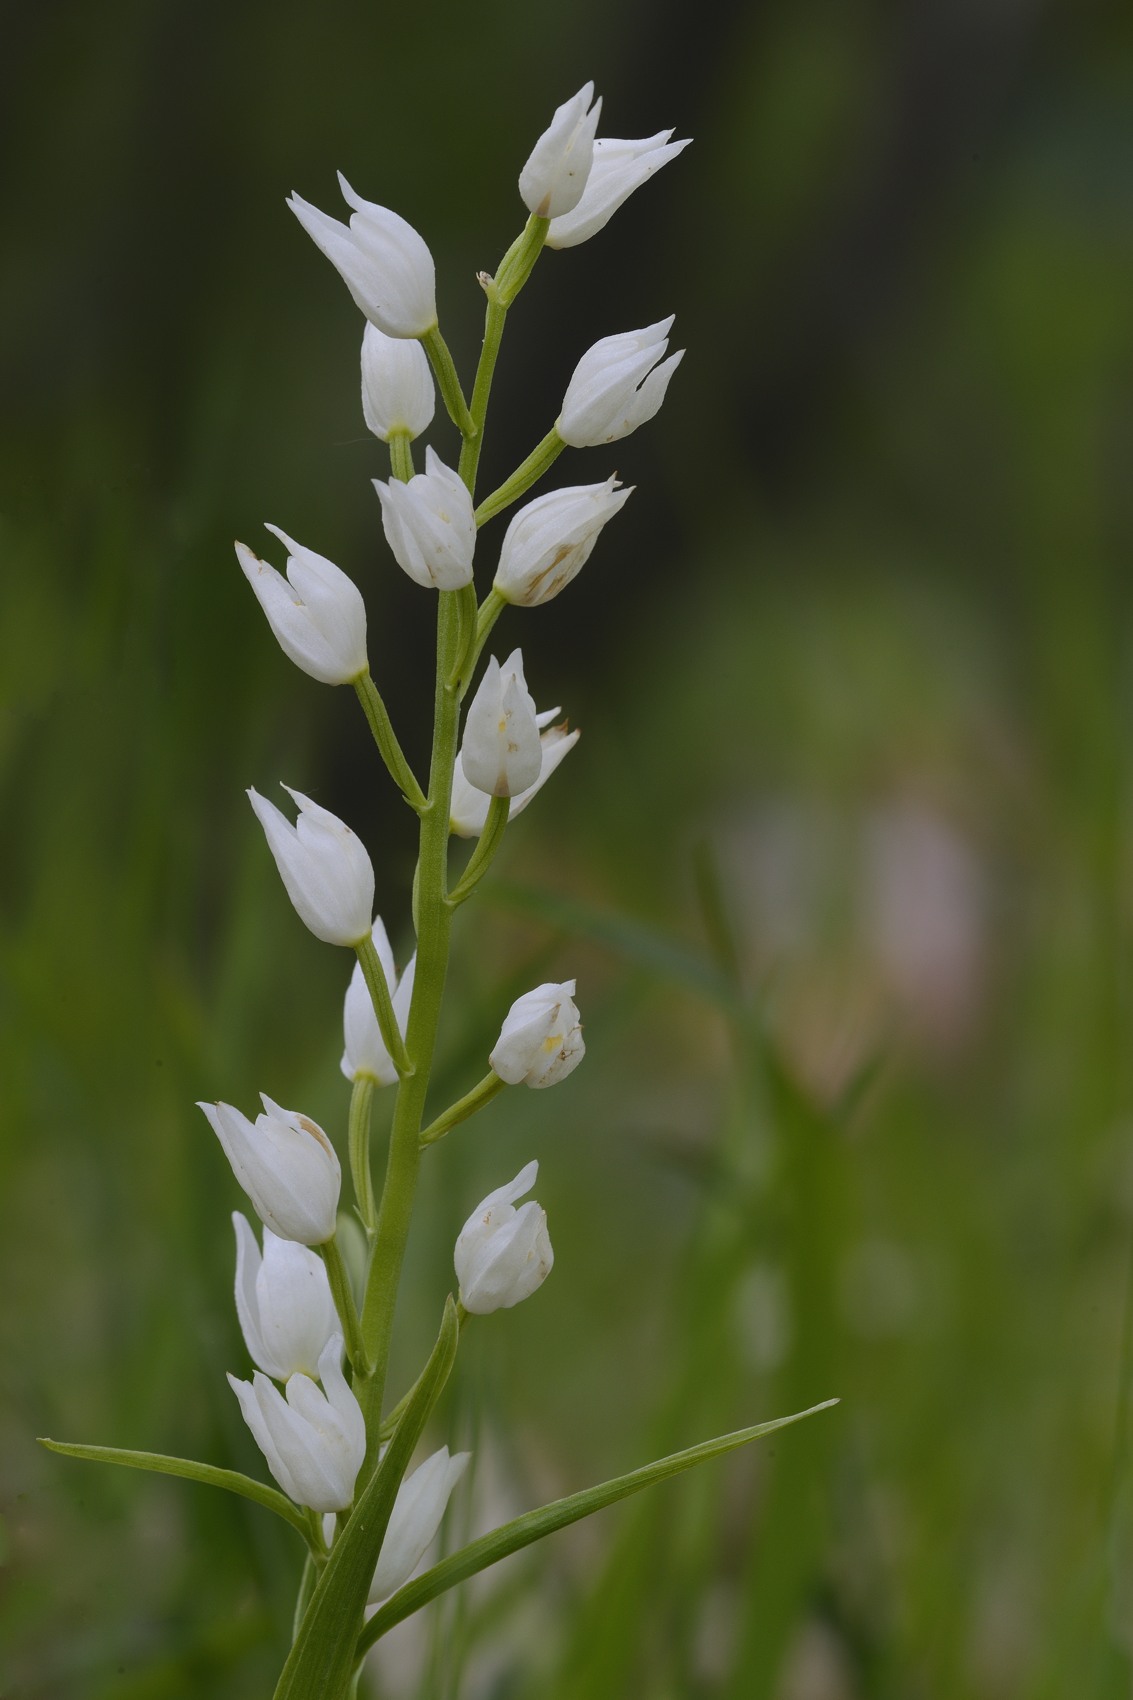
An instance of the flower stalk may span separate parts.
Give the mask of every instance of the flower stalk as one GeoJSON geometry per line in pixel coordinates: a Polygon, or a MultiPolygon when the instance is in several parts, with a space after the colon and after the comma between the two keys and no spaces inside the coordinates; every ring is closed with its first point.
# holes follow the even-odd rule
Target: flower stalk
{"type": "Polygon", "coordinates": [[[391,776],[412,808],[419,813],[425,807],[426,798],[405,757],[395,733],[385,704],[368,669],[354,680],[354,686],[380,754],[391,776]]]}

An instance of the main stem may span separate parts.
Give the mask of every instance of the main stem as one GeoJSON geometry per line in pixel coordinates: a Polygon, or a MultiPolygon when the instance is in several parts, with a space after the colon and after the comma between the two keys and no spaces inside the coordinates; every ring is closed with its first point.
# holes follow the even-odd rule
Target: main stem
{"type": "Polygon", "coordinates": [[[418,942],[416,975],[405,1040],[412,1070],[399,1083],[390,1136],[385,1181],[381,1198],[361,1322],[364,1350],[372,1371],[355,1390],[366,1418],[369,1445],[360,1488],[376,1464],[379,1432],[399,1278],[408,1237],[419,1164],[419,1141],[447,968],[452,913],[447,902],[447,863],[452,775],[455,760],[459,710],[458,696],[448,682],[454,669],[459,631],[458,592],[439,592],[433,745],[427,805],[421,814],[418,874],[418,942]]]}
{"type": "MultiPolygon", "coordinates": [[[[420,1137],[447,970],[453,909],[448,902],[447,873],[452,781],[459,726],[462,623],[459,590],[439,593],[433,740],[427,803],[420,811],[419,858],[415,881],[417,968],[405,1039],[409,1068],[399,1082],[361,1320],[362,1349],[370,1372],[353,1385],[366,1419],[367,1453],[358,1482],[359,1493],[378,1463],[382,1413],[398,1287],[408,1238],[420,1159],[420,1137]]],[[[508,306],[526,279],[546,236],[547,220],[530,220],[501,267],[502,291],[490,288],[484,338],[467,423],[460,421],[464,440],[458,472],[473,494],[489,398],[508,306]]]]}

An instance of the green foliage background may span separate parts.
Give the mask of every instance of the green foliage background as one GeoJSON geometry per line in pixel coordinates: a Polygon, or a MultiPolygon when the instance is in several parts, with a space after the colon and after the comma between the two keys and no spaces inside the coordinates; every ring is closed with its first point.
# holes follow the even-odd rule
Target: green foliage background
{"type": "Polygon", "coordinates": [[[289,189],[333,208],[333,168],[419,226],[438,259],[442,324],[466,375],[480,334],[475,270],[494,265],[519,225],[514,176],[554,104],[595,76],[613,135],[675,125],[696,144],[589,245],[543,259],[507,330],[485,490],[543,434],[575,360],[594,338],[675,312],[689,354],[657,423],[608,452],[563,460],[557,483],[620,473],[641,488],[565,597],[500,629],[523,646],[539,703],[562,702],[584,740],[505,849],[500,880],[462,917],[437,1105],[476,1078],[507,1001],[539,977],[578,974],[590,1056],[554,1094],[510,1093],[430,1158],[402,1313],[400,1385],[432,1339],[457,1227],[480,1196],[537,1153],[558,1263],[537,1299],[468,1333],[441,1437],[473,1445],[475,1493],[448,1538],[707,1435],[840,1394],[838,1411],[553,1541],[434,1614],[379,1673],[388,1696],[675,1700],[1117,1700],[1131,1689],[1129,1404],[1133,1141],[1130,1068],[1130,544],[1133,537],[1133,15],[1118,5],[939,0],[465,7],[60,0],[9,14],[0,116],[6,174],[0,305],[0,766],[6,794],[0,860],[0,1245],[0,1692],[28,1700],[174,1700],[267,1694],[281,1658],[299,1555],[259,1510],[186,1485],[105,1473],[38,1453],[34,1434],[162,1449],[260,1471],[222,1372],[246,1367],[232,1311],[229,1211],[242,1201],[192,1100],[269,1093],[344,1131],[337,1014],[348,965],[294,921],[240,790],[284,778],[350,818],[374,851],[381,907],[405,956],[413,837],[350,699],[300,677],[275,650],[230,553],[268,518],[338,561],[366,590],[373,666],[414,755],[424,744],[431,606],[385,555],[370,480],[383,466],[357,406],[358,314],[282,204],[289,189]]]}

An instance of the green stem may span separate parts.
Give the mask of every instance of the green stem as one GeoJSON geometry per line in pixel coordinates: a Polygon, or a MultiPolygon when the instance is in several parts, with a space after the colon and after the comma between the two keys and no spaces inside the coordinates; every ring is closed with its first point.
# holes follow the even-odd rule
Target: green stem
{"type": "Polygon", "coordinates": [[[521,235],[514,241],[497,270],[494,282],[496,293],[506,311],[528,279],[545,242],[551,220],[531,214],[521,235]]]}
{"type": "Polygon", "coordinates": [[[410,434],[406,431],[398,431],[391,434],[388,440],[392,477],[398,481],[407,482],[414,476],[414,467],[410,434]]]}
{"type": "Polygon", "coordinates": [[[453,1128],[476,1113],[502,1091],[506,1084],[497,1074],[491,1072],[460,1099],[455,1102],[420,1133],[419,1142],[422,1148],[439,1140],[453,1128]]]}
{"type": "Polygon", "coordinates": [[[547,471],[567,445],[559,434],[556,426],[552,429],[512,474],[475,509],[476,522],[479,527],[508,507],[530,488],[547,471]]]}
{"type": "Polygon", "coordinates": [[[356,1374],[363,1377],[368,1372],[359,1319],[349,1279],[336,1237],[316,1247],[323,1258],[336,1310],[343,1326],[347,1355],[356,1374]]]}
{"type": "Polygon", "coordinates": [[[466,402],[453,359],[438,326],[435,326],[420,339],[433,368],[444,403],[451,419],[466,439],[475,433],[476,427],[466,402]]]}
{"type": "Polygon", "coordinates": [[[412,807],[418,812],[425,806],[426,798],[405,757],[395,733],[386,707],[368,669],[352,682],[366,716],[379,751],[391,775],[412,807]]]}
{"type": "Polygon", "coordinates": [[[499,848],[508,822],[511,802],[510,797],[491,797],[485,825],[461,878],[448,897],[449,906],[456,908],[468,898],[489,867],[499,848]]]}
{"type": "Polygon", "coordinates": [[[479,608],[474,636],[469,650],[462,663],[460,678],[460,693],[462,700],[470,684],[483,649],[500,614],[507,605],[507,601],[493,585],[479,608]]]}
{"type": "Polygon", "coordinates": [[[367,936],[354,947],[368,987],[383,1041],[401,1078],[411,1072],[412,1065],[394,1013],[386,975],[371,936],[367,936]]]}
{"type": "Polygon", "coordinates": [[[507,311],[529,276],[545,241],[550,221],[531,216],[525,228],[504,257],[494,279],[484,280],[487,303],[483,341],[470,404],[470,430],[464,431],[465,439],[460,458],[459,472],[470,492],[474,492],[490,394],[507,311]]]}
{"type": "Polygon", "coordinates": [[[421,816],[416,906],[418,931],[417,967],[405,1041],[413,1068],[400,1079],[394,1110],[385,1175],[362,1315],[362,1335],[371,1373],[356,1390],[366,1418],[369,1443],[360,1483],[368,1479],[377,1461],[382,1408],[397,1292],[409,1230],[419,1164],[419,1139],[447,969],[452,913],[447,900],[447,864],[451,787],[458,732],[459,704],[455,689],[449,684],[459,633],[459,592],[439,592],[434,731],[428,804],[421,816]]]}
{"type": "Polygon", "coordinates": [[[370,1074],[360,1073],[354,1077],[348,1122],[348,1147],[350,1170],[358,1211],[368,1236],[374,1232],[377,1210],[373,1186],[370,1152],[371,1112],[373,1095],[377,1082],[370,1074]]]}
{"type": "Polygon", "coordinates": [[[495,368],[506,318],[506,307],[499,301],[493,285],[488,285],[488,298],[482,347],[474,384],[471,406],[472,432],[466,435],[462,448],[458,469],[470,492],[474,494],[487,410],[495,368]]]}
{"type": "Polygon", "coordinates": [[[456,648],[457,660],[448,681],[449,687],[456,688],[465,670],[467,659],[472,650],[476,637],[479,610],[474,582],[470,582],[460,589],[458,606],[459,614],[458,634],[456,648]]]}

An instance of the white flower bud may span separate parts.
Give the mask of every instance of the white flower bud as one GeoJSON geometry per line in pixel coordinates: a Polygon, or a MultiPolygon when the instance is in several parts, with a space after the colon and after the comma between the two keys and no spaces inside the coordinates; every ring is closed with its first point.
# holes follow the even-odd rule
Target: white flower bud
{"type": "Polygon", "coordinates": [[[407,480],[372,481],[381,503],[384,534],[398,564],[416,582],[425,587],[446,590],[458,589],[472,582],[476,527],[472,498],[463,480],[428,447],[426,451],[426,471],[407,480]]]}
{"type": "Polygon", "coordinates": [[[542,749],[534,701],[526,687],[521,650],[516,648],[501,667],[494,655],[490,660],[479,687],[468,710],[460,756],[464,776],[472,786],[490,796],[511,797],[537,784],[542,764],[542,749]]]}
{"type": "Polygon", "coordinates": [[[348,227],[293,193],[287,203],[309,235],[340,273],[359,308],[374,325],[391,337],[419,338],[436,326],[435,267],[429,248],[415,229],[395,212],[357,196],[341,173],[337,175],[344,199],[353,208],[348,227]]]}
{"type": "Polygon", "coordinates": [[[251,1383],[227,1375],[245,1419],[279,1487],[297,1504],[323,1513],[344,1510],[353,1502],[354,1485],[366,1451],[365,1417],[341,1370],[343,1339],[338,1333],[326,1344],[317,1366],[325,1393],[306,1374],[296,1373],[288,1380],[285,1398],[267,1377],[257,1371],[251,1383]]]}
{"type": "Polygon", "coordinates": [[[634,487],[623,488],[614,474],[605,483],[561,488],[531,500],[514,516],[504,537],[494,583],[496,591],[508,601],[521,606],[537,606],[552,599],[576,576],[591,554],[603,527],[623,506],[634,487]]]}
{"type": "MultiPolygon", "coordinates": [[[[352,1082],[360,1075],[369,1075],[380,1085],[396,1085],[399,1077],[381,1034],[370,993],[360,963],[356,963],[346,992],[344,1008],[344,1053],[341,1060],[341,1072],[352,1082]]],[[[372,938],[385,975],[398,1028],[403,1038],[406,1032],[415,974],[416,954],[412,956],[399,981],[385,927],[380,917],[375,917],[372,929],[372,938]]]]}
{"type": "Polygon", "coordinates": [[[262,1256],[251,1226],[239,1211],[231,1215],[236,1236],[235,1303],[242,1333],[252,1361],[267,1375],[285,1383],[295,1372],[316,1378],[321,1353],[340,1327],[323,1260],[301,1243],[280,1238],[264,1227],[262,1256]]]}
{"type": "MultiPolygon", "coordinates": [[[[509,822],[525,809],[579,739],[580,730],[569,731],[566,723],[549,724],[560,711],[556,708],[536,715],[536,723],[540,730],[542,761],[539,777],[534,784],[510,799],[509,822]]],[[[485,827],[490,804],[486,794],[470,785],[464,775],[461,759],[458,755],[454,770],[450,806],[450,829],[455,835],[465,838],[478,837],[485,827]]]]}
{"type": "Polygon", "coordinates": [[[602,103],[600,98],[591,105],[594,93],[594,82],[588,82],[573,98],[556,109],[550,126],[539,138],[519,177],[520,196],[533,215],[550,219],[569,212],[577,206],[585,188],[591,168],[595,134],[602,103]]]}
{"type": "Polygon", "coordinates": [[[297,543],[275,526],[266,526],[289,550],[285,577],[240,542],[234,544],[238,561],[266,616],[281,649],[298,667],[319,681],[337,685],[353,681],[367,669],[365,604],[355,584],[329,560],[297,543]]]}
{"type": "Polygon", "coordinates": [[[308,928],[324,942],[354,947],[370,933],[375,883],[371,861],[361,841],[339,818],[288,786],[283,787],[300,808],[297,822],[293,827],[276,807],[250,787],[247,793],[265,835],[291,902],[308,928]]]}
{"type": "Polygon", "coordinates": [[[334,1236],[341,1180],[339,1160],[324,1131],[305,1115],[284,1109],[262,1094],[264,1110],[253,1123],[236,1108],[223,1102],[198,1104],[220,1141],[236,1179],[249,1198],[262,1222],[278,1237],[308,1246],[323,1244],[334,1236]]]}
{"type": "Polygon", "coordinates": [[[411,439],[421,435],[432,421],[435,409],[435,388],[427,356],[417,340],[388,337],[372,323],[366,323],[361,354],[362,405],[366,426],[381,440],[386,443],[394,433],[405,432],[411,439]]]}
{"type": "Polygon", "coordinates": [[[468,1451],[451,1456],[446,1445],[427,1459],[400,1484],[368,1595],[368,1603],[372,1605],[384,1600],[409,1580],[436,1534],[453,1490],[464,1473],[471,1455],[468,1451]]]}
{"type": "Polygon", "coordinates": [[[454,1258],[461,1302],[471,1314],[486,1314],[501,1308],[511,1308],[542,1285],[553,1264],[553,1253],[546,1226],[546,1212],[534,1201],[529,1201],[516,1210],[512,1202],[534,1187],[539,1165],[533,1160],[508,1184],[488,1195],[468,1219],[456,1242],[454,1258]]]}
{"type": "Polygon", "coordinates": [[[582,196],[573,210],[553,218],[546,240],[548,246],[559,249],[579,244],[601,230],[625,201],[637,188],[690,144],[688,139],[671,143],[672,129],[638,140],[599,138],[594,143],[591,169],[582,196]]]}
{"type": "Polygon", "coordinates": [[[499,1038],[488,1059],[493,1072],[509,1085],[525,1084],[533,1088],[548,1087],[567,1077],[582,1060],[585,1050],[578,1009],[573,1001],[576,981],[545,983],[514,1001],[503,1023],[499,1038]]]}
{"type": "Polygon", "coordinates": [[[622,439],[658,413],[672,375],[683,356],[683,349],[662,361],[673,320],[673,315],[644,329],[601,339],[578,362],[567,389],[556,429],[563,440],[573,447],[597,446],[622,439]]]}

